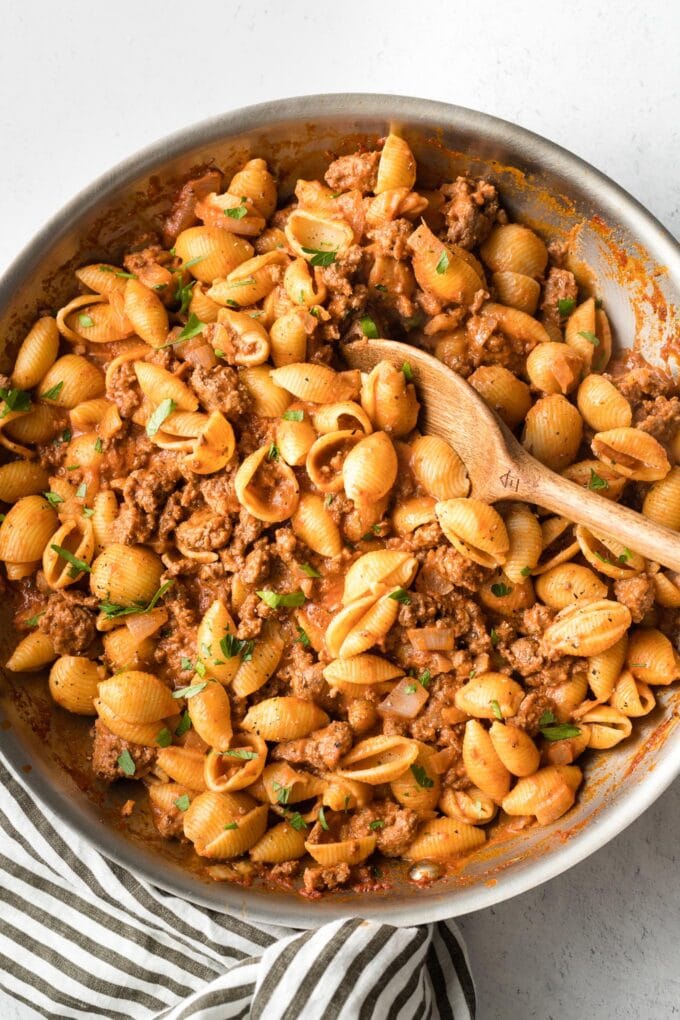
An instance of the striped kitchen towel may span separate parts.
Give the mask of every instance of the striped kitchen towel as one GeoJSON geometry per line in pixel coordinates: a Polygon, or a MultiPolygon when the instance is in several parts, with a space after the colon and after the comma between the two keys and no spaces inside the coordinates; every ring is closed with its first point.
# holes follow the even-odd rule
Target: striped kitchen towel
{"type": "Polygon", "coordinates": [[[35,801],[22,778],[0,762],[0,1017],[4,1020],[32,1020],[39,1017],[188,1020],[226,1020],[230,1019],[302,1020],[473,1020],[476,997],[460,935],[453,922],[404,929],[350,917],[307,931],[251,925],[228,915],[200,907],[146,883],[98,853],[48,809],[35,801]]]}

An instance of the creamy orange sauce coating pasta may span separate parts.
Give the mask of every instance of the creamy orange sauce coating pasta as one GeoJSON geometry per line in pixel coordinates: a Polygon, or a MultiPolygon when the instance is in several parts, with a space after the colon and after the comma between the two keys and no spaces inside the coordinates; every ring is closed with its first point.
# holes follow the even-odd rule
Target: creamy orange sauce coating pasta
{"type": "Polygon", "coordinates": [[[483,845],[494,819],[517,815],[522,823],[549,824],[571,809],[583,779],[582,752],[613,747],[655,706],[655,689],[680,677],[676,640],[680,579],[616,540],[510,500],[492,507],[470,498],[466,470],[451,445],[418,431],[418,388],[409,365],[379,364],[368,376],[344,367],[340,343],[365,335],[405,340],[430,351],[470,382],[537,459],[604,498],[624,501],[655,521],[680,529],[680,403],[669,377],[634,358],[613,360],[610,326],[597,295],[579,291],[564,248],[507,219],[493,183],[460,178],[433,191],[418,190],[416,162],[405,140],[390,134],[378,149],[333,160],[323,181],[298,180],[293,199],[282,198],[266,162],[254,158],[229,180],[212,168],[184,185],[158,237],[77,270],[76,296],[56,314],[40,314],[1,384],[0,555],[20,637],[7,667],[18,673],[47,668],[55,708],[93,717],[92,769],[101,780],[142,780],[160,833],[188,841],[219,877],[289,883],[299,875],[307,896],[345,885],[370,889],[380,856],[447,863],[483,845]]]}

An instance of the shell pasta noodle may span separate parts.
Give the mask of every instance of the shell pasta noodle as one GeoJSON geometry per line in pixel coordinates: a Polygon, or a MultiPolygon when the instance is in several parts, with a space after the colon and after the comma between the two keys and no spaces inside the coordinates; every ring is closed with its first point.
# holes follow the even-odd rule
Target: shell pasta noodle
{"type": "Polygon", "coordinates": [[[680,680],[680,578],[619,541],[510,498],[492,507],[476,498],[455,446],[427,433],[412,365],[380,363],[367,374],[346,368],[342,343],[382,336],[427,350],[465,378],[533,456],[568,480],[680,530],[680,394],[672,379],[636,354],[620,354],[596,286],[578,267],[569,245],[509,219],[495,183],[462,177],[420,189],[417,162],[407,140],[392,132],[371,151],[351,152],[330,160],[323,178],[278,185],[275,168],[257,156],[227,173],[212,166],[184,184],[163,221],[157,195],[139,243],[79,266],[62,307],[36,309],[0,382],[0,587],[14,614],[14,642],[6,665],[18,685],[41,672],[55,712],[79,717],[94,779],[128,785],[135,812],[147,812],[163,838],[182,841],[194,867],[217,880],[274,885],[313,898],[341,887],[377,892],[390,887],[378,862],[389,857],[415,882],[452,875],[471,854],[528,826],[561,824],[589,781],[589,762],[625,741],[665,700],[664,688],[680,680]]]}

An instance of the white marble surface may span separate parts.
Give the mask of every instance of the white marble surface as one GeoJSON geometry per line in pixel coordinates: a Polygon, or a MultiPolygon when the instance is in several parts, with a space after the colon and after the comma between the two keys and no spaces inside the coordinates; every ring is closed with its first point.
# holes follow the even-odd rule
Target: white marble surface
{"type": "MultiPolygon", "coordinates": [[[[0,74],[0,270],[49,215],[88,181],[139,147],[182,126],[227,109],[272,98],[324,91],[385,91],[447,100],[505,117],[552,138],[604,170],[646,204],[676,235],[680,233],[680,177],[678,41],[680,34],[680,7],[669,0],[612,3],[489,0],[484,5],[436,0],[421,5],[350,0],[332,6],[317,1],[206,0],[194,5],[169,0],[96,4],[82,1],[11,0],[3,5],[0,74]]],[[[680,785],[676,785],[646,815],[608,847],[562,877],[511,902],[463,919],[480,994],[480,1020],[596,1018],[660,1020],[680,1012],[679,946],[680,940],[680,785]]]]}

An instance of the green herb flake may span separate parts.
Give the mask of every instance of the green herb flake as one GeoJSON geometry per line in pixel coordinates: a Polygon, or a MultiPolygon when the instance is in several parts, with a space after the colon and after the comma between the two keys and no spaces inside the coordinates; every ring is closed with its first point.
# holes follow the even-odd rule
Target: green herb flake
{"type": "Polygon", "coordinates": [[[194,671],[194,662],[190,659],[186,657],[181,657],[180,662],[180,667],[182,671],[194,671]]]}
{"type": "Polygon", "coordinates": [[[304,411],[300,409],[292,409],[284,412],[282,416],[284,420],[300,422],[304,420],[304,411]]]}
{"type": "Polygon", "coordinates": [[[185,710],[175,731],[175,735],[179,737],[183,736],[192,727],[191,719],[188,711],[185,710]]]}
{"type": "Polygon", "coordinates": [[[100,453],[102,453],[103,449],[103,444],[102,439],[98,437],[94,445],[95,452],[100,453]]]}
{"type": "Polygon", "coordinates": [[[50,400],[56,400],[64,386],[64,381],[62,380],[41,394],[41,399],[50,400]]]}
{"type": "Polygon", "coordinates": [[[275,780],[272,783],[272,791],[276,794],[278,803],[282,805],[287,805],[292,791],[292,785],[286,786],[275,780]]]}
{"type": "Polygon", "coordinates": [[[28,412],[31,408],[31,401],[29,393],[19,389],[7,389],[0,387],[0,399],[5,403],[0,418],[4,418],[11,412],[28,412]]]}
{"type": "Polygon", "coordinates": [[[301,831],[307,828],[307,824],[302,816],[299,812],[295,812],[286,817],[292,828],[297,831],[301,831]]]}
{"type": "Polygon", "coordinates": [[[135,763],[128,749],[126,749],[117,757],[117,763],[119,767],[126,776],[130,777],[135,775],[136,769],[135,763]]]}
{"type": "Polygon", "coordinates": [[[75,494],[76,498],[85,498],[87,491],[87,484],[83,481],[78,487],[75,494]]]}
{"type": "Polygon", "coordinates": [[[414,376],[412,368],[409,362],[405,361],[402,365],[401,370],[405,377],[408,383],[412,383],[414,379],[414,376]]]}
{"type": "Polygon", "coordinates": [[[225,215],[231,219],[240,220],[247,216],[248,212],[248,207],[243,202],[237,207],[226,208],[223,210],[225,215]]]}
{"type": "Polygon", "coordinates": [[[491,705],[495,718],[502,721],[503,719],[503,714],[500,705],[498,701],[494,699],[491,701],[491,705]]]}
{"type": "Polygon", "coordinates": [[[267,456],[267,459],[271,461],[278,461],[280,453],[277,445],[273,441],[270,445],[267,456]]]}
{"type": "Polygon", "coordinates": [[[532,571],[532,569],[530,566],[526,566],[522,568],[521,572],[521,576],[526,577],[530,576],[532,571]]]}
{"type": "Polygon", "coordinates": [[[377,326],[374,320],[369,316],[365,316],[360,319],[360,324],[364,337],[371,339],[377,339],[379,335],[377,326]]]}
{"type": "Polygon", "coordinates": [[[431,681],[431,672],[429,669],[425,669],[421,675],[417,678],[419,683],[423,688],[427,689],[431,681]]]}
{"type": "Polygon", "coordinates": [[[306,575],[311,578],[321,578],[322,576],[312,565],[308,563],[298,564],[300,570],[306,575]]]}
{"type": "Polygon", "coordinates": [[[310,264],[314,267],[328,267],[334,263],[337,255],[337,249],[333,249],[328,251],[324,251],[319,249],[304,247],[303,245],[302,250],[304,254],[311,255],[310,264]]]}
{"type": "Polygon", "coordinates": [[[414,694],[417,689],[417,685],[418,684],[414,683],[412,684],[408,684],[404,689],[405,693],[410,694],[414,694]]]}
{"type": "Polygon", "coordinates": [[[67,465],[66,468],[67,471],[74,471],[79,469],[80,468],[80,464],[74,464],[70,465],[67,465]]]}
{"type": "Polygon", "coordinates": [[[206,324],[201,321],[195,313],[191,313],[186,324],[181,331],[177,338],[173,343],[179,343],[190,339],[202,332],[206,328],[206,324]]]}
{"type": "Polygon", "coordinates": [[[44,492],[43,495],[44,497],[53,507],[59,504],[64,502],[64,498],[57,493],[51,491],[49,492],[44,492]]]}
{"type": "Polygon", "coordinates": [[[45,610],[41,612],[37,613],[24,621],[24,627],[32,629],[36,627],[41,616],[44,615],[45,610]]]}
{"type": "Polygon", "coordinates": [[[628,562],[632,558],[633,554],[627,547],[624,547],[623,553],[619,555],[618,558],[619,563],[624,564],[628,562]]]}
{"type": "MultiPolygon", "coordinates": [[[[66,428],[62,433],[61,440],[62,443],[67,443],[71,441],[72,435],[72,431],[70,428],[66,428]]],[[[101,443],[101,439],[97,441],[101,443]]],[[[95,446],[96,449],[96,443],[95,446]]]]}
{"type": "Polygon", "coordinates": [[[225,358],[225,353],[222,349],[215,348],[214,351],[216,357],[223,359],[225,358]]]}
{"type": "Polygon", "coordinates": [[[494,596],[499,597],[504,597],[508,595],[512,592],[512,588],[503,583],[495,583],[491,585],[491,591],[494,596]]]}
{"type": "Polygon", "coordinates": [[[492,628],[490,632],[490,638],[493,646],[496,647],[500,640],[500,638],[495,628],[492,628]]]}
{"type": "Polygon", "coordinates": [[[588,488],[593,491],[602,490],[607,490],[609,487],[609,483],[595,472],[591,467],[590,472],[590,478],[588,484],[588,488]]]}
{"type": "Polygon", "coordinates": [[[407,591],[400,587],[391,593],[388,597],[393,600],[405,605],[411,605],[411,599],[407,591]]]}
{"type": "Polygon", "coordinates": [[[258,758],[257,752],[244,748],[233,748],[222,752],[223,756],[226,756],[241,760],[254,760],[258,758]]]}
{"type": "Polygon", "coordinates": [[[190,800],[189,795],[185,794],[174,800],[174,804],[180,811],[184,812],[189,809],[190,804],[190,800]]]}
{"type": "Polygon", "coordinates": [[[329,507],[333,504],[335,497],[334,493],[328,493],[326,496],[325,500],[325,504],[328,508],[329,507]]]}
{"type": "Polygon", "coordinates": [[[58,545],[51,544],[50,548],[70,564],[70,568],[68,572],[69,576],[74,579],[82,572],[91,573],[91,569],[90,565],[74,556],[70,551],[58,545]]]}
{"type": "Polygon", "coordinates": [[[582,337],[594,346],[599,346],[600,341],[596,335],[592,331],[588,330],[579,331],[577,335],[582,337]]]}
{"type": "Polygon", "coordinates": [[[447,251],[444,249],[441,254],[436,266],[436,270],[435,270],[438,275],[443,275],[449,267],[449,259],[447,251]]]}
{"type": "Polygon", "coordinates": [[[329,826],[325,816],[325,812],[323,806],[319,809],[318,816],[318,820],[321,826],[325,831],[329,831],[329,826]]]}
{"type": "Polygon", "coordinates": [[[599,552],[600,551],[595,550],[594,552],[596,557],[602,562],[606,564],[611,564],[611,560],[599,552]]]}
{"type": "Polygon", "coordinates": [[[544,711],[539,719],[539,728],[542,728],[556,722],[556,718],[554,714],[551,710],[544,711]]]}
{"type": "Polygon", "coordinates": [[[374,831],[377,831],[385,827],[386,822],[382,819],[376,819],[369,823],[369,828],[374,831]]]}
{"type": "Polygon", "coordinates": [[[278,608],[282,607],[289,608],[301,606],[306,602],[306,597],[302,591],[287,593],[276,593],[270,590],[258,590],[257,594],[262,601],[270,608],[278,608]]]}
{"type": "Polygon", "coordinates": [[[135,274],[123,271],[110,266],[104,265],[98,265],[98,269],[102,272],[111,273],[117,277],[129,279],[136,279],[135,274]]]}
{"type": "Polygon", "coordinates": [[[89,328],[94,326],[94,321],[91,316],[85,313],[83,313],[78,315],[78,320],[80,325],[85,328],[89,328]]]}
{"type": "Polygon", "coordinates": [[[311,643],[310,639],[306,631],[302,627],[298,627],[298,634],[295,641],[300,643],[302,647],[306,648],[310,647],[311,643]]]}
{"type": "Polygon", "coordinates": [[[157,735],[155,739],[158,746],[163,747],[168,747],[172,742],[172,735],[170,731],[167,727],[163,727],[157,735]]]}
{"type": "Polygon", "coordinates": [[[381,284],[375,284],[375,289],[379,291],[384,293],[388,293],[388,289],[385,285],[381,284]]]}
{"type": "Polygon", "coordinates": [[[224,829],[226,831],[238,829],[238,824],[236,821],[232,821],[232,822],[225,824],[224,829]]]}
{"type": "Polygon", "coordinates": [[[541,727],[540,731],[543,737],[551,742],[581,735],[581,729],[570,724],[561,724],[559,725],[550,725],[541,727]]]}
{"type": "Polygon", "coordinates": [[[208,681],[203,681],[177,689],[172,693],[172,697],[175,699],[183,698],[188,699],[202,692],[206,688],[208,681]]]}
{"type": "Polygon", "coordinates": [[[201,661],[197,659],[195,666],[195,672],[202,678],[204,678],[206,674],[206,668],[205,664],[201,661]]]}
{"type": "Polygon", "coordinates": [[[84,507],[82,509],[82,513],[84,517],[89,519],[90,518],[94,515],[94,508],[84,507]]]}
{"type": "Polygon", "coordinates": [[[558,299],[558,309],[561,316],[565,317],[571,314],[575,307],[576,303],[575,298],[566,298],[564,299],[558,299]]]}
{"type": "Polygon", "coordinates": [[[422,788],[428,789],[434,787],[434,780],[430,778],[423,766],[416,764],[411,764],[410,769],[418,785],[422,788]]]}
{"type": "Polygon", "coordinates": [[[174,411],[176,406],[175,402],[170,398],[165,398],[158,406],[151,415],[146,425],[146,433],[151,438],[157,434],[163,423],[174,411]]]}
{"type": "Polygon", "coordinates": [[[243,661],[248,661],[252,658],[252,654],[255,643],[251,640],[244,640],[238,639],[235,635],[228,633],[220,641],[220,648],[226,659],[230,659],[238,655],[242,655],[243,661]]]}

